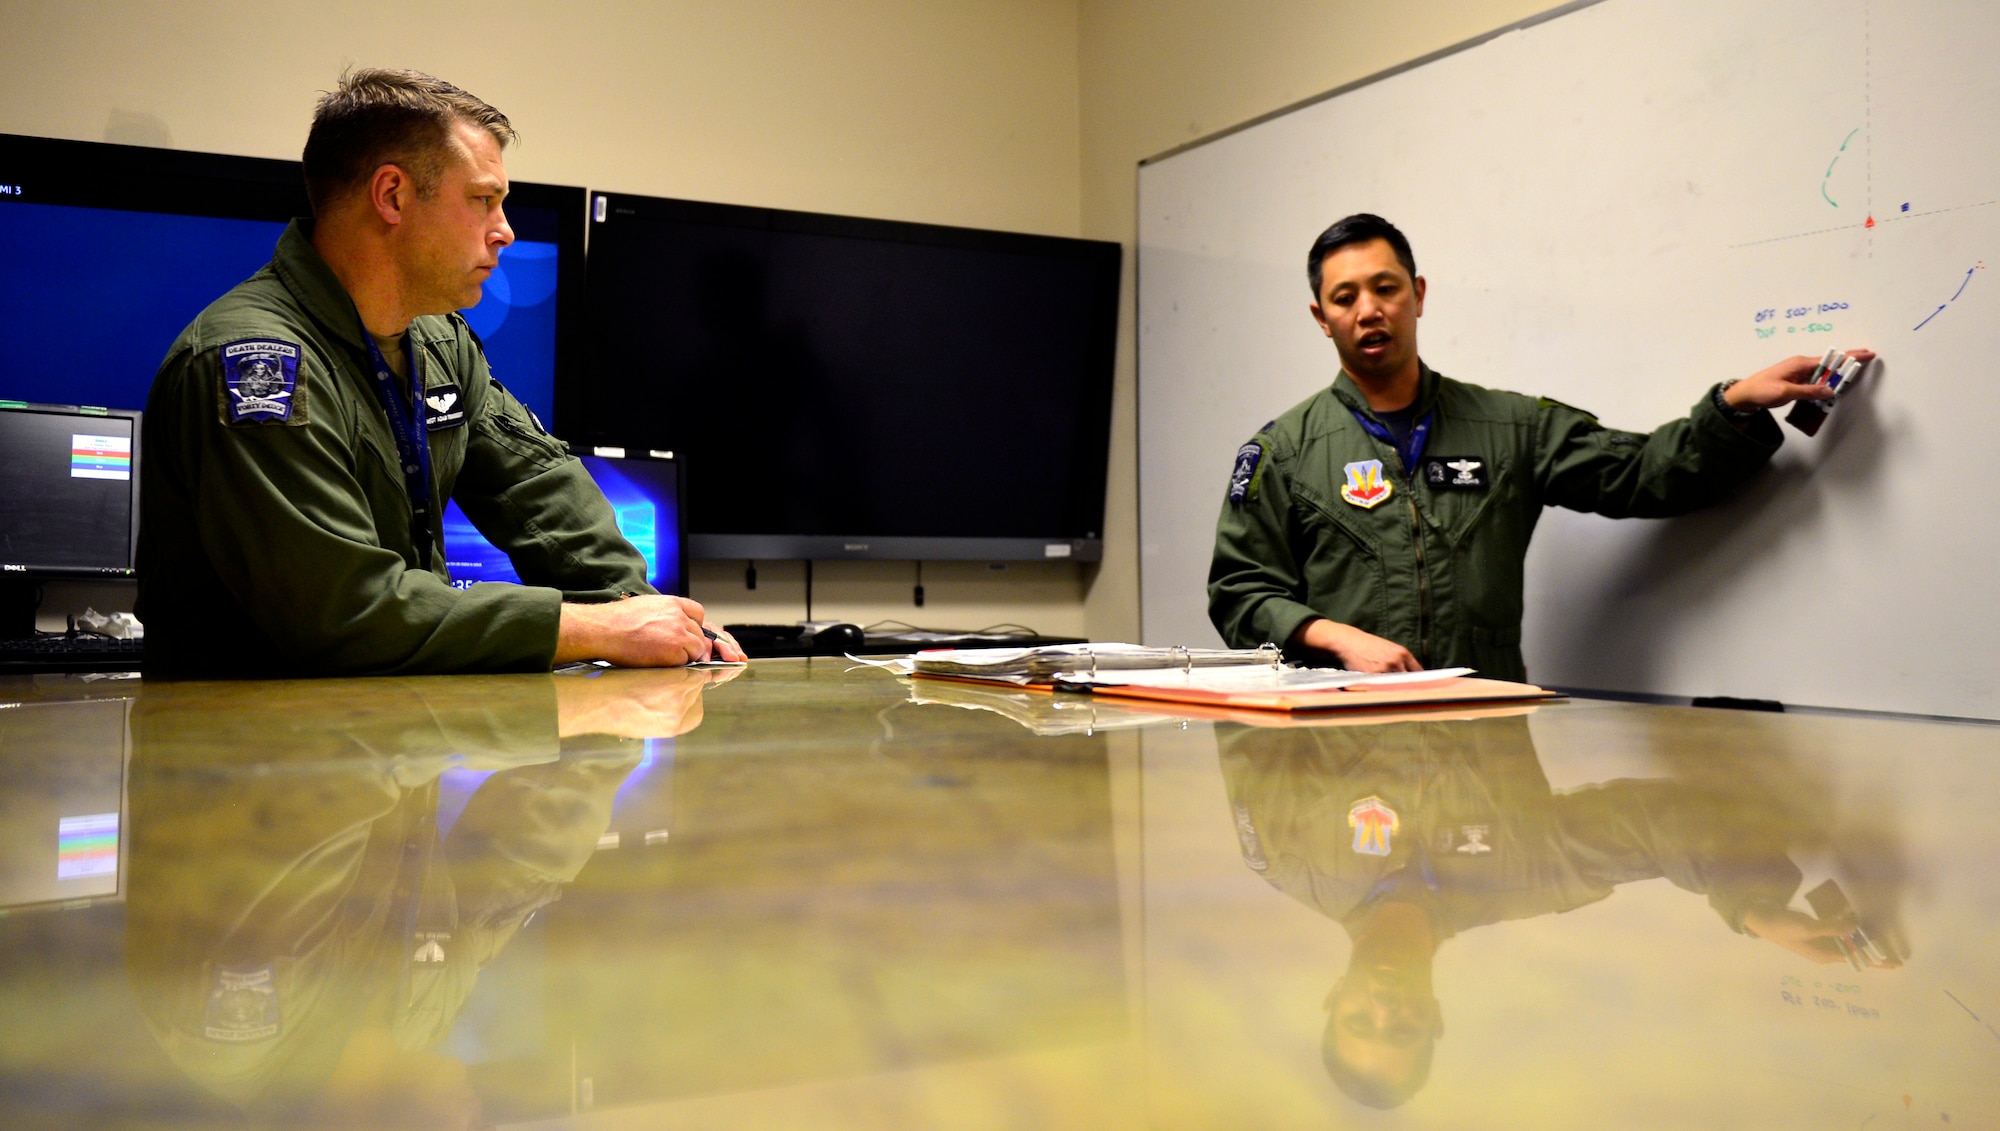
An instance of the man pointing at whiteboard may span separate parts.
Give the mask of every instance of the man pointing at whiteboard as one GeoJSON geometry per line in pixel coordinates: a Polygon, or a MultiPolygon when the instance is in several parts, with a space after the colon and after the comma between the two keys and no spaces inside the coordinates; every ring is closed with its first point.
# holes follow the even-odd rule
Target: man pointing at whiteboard
{"type": "MultiPolygon", "coordinates": [[[[1768,409],[1832,395],[1812,382],[1816,360],[1799,356],[1707,390],[1688,415],[1645,435],[1606,428],[1588,413],[1552,400],[1484,388],[1443,377],[1420,361],[1416,332],[1427,289],[1404,234],[1378,215],[1355,214],[1333,224],[1314,241],[1307,262],[1314,320],[1335,346],[1343,368],[1333,384],[1272,421],[1238,450],[1219,524],[1208,586],[1210,618],[1232,647],[1280,642],[1294,658],[1373,672],[1464,665],[1501,680],[1527,678],[1520,648],[1525,554],[1540,510],[1551,504],[1613,517],[1666,517],[1722,499],[1771,457],[1783,439],[1768,409]]],[[[1855,349],[1849,355],[1867,365],[1874,353],[1855,349]]]]}

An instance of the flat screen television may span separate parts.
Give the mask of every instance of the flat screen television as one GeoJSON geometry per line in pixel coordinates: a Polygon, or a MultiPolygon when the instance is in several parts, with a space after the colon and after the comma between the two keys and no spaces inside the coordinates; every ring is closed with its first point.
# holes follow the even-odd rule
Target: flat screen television
{"type": "MultiPolygon", "coordinates": [[[[140,411],[155,372],[175,337],[207,304],[266,264],[287,220],[308,213],[298,162],[0,134],[0,389],[0,400],[76,404],[140,411]]],[[[484,343],[494,375],[553,428],[556,389],[571,363],[583,268],[586,191],[578,188],[515,182],[504,205],[518,240],[503,252],[478,304],[464,314],[484,343]]]]}
{"type": "Polygon", "coordinates": [[[557,412],[571,441],[673,450],[687,458],[690,552],[699,558],[1097,559],[1101,552],[1121,247],[1110,243],[612,194],[592,196],[582,378],[559,388],[557,412]]]}

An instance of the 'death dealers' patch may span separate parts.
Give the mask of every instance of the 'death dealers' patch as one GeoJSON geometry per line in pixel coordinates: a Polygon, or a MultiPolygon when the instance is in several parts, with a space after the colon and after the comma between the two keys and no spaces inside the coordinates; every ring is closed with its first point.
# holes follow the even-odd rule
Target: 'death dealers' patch
{"type": "Polygon", "coordinates": [[[1257,474],[1264,454],[1262,446],[1254,440],[1243,445],[1236,454],[1229,485],[1228,498],[1231,503],[1241,503],[1251,496],[1254,490],[1257,474]]]}
{"type": "Polygon", "coordinates": [[[296,400],[300,349],[296,344],[272,339],[247,339],[222,345],[220,356],[223,372],[227,423],[233,425],[256,423],[287,423],[292,421],[296,400]]]}

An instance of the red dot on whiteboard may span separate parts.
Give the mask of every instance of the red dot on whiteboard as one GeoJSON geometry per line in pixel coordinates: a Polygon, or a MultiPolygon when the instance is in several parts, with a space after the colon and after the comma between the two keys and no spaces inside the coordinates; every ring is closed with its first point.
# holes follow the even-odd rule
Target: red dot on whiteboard
{"type": "Polygon", "coordinates": [[[1875,221],[1872,215],[1867,218],[1864,227],[1871,229],[1875,226],[1875,221]]]}

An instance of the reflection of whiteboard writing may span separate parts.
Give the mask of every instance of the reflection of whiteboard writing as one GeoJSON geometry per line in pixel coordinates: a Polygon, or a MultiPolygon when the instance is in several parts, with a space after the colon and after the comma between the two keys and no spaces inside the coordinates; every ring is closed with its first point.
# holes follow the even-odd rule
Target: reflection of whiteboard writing
{"type": "Polygon", "coordinates": [[[2000,601],[1981,564],[2000,558],[1992,495],[1963,472],[1984,463],[2000,385],[1983,377],[2000,348],[2000,309],[1979,265],[2000,242],[2000,42],[2000,7],[1933,0],[1779,0],[1751,6],[1712,0],[1600,0],[1142,165],[1140,176],[1138,392],[1142,633],[1147,643],[1214,643],[1203,590],[1232,453],[1263,423],[1331,381],[1338,361],[1305,315],[1301,265],[1312,236],[1344,213],[1378,211],[1406,230],[1430,287],[1419,336],[1424,360],[1451,377],[1577,403],[1618,428],[1646,431],[1686,413],[1716,380],[1746,376],[1787,356],[1869,347],[1883,356],[1814,439],[1791,430],[1771,469],[1725,506],[1668,522],[1620,522],[1550,510],[1540,522],[1528,566],[1523,648],[1538,683],[1668,695],[1751,695],[1801,704],[2000,718],[2000,651],[1990,640],[2000,601]]]}

